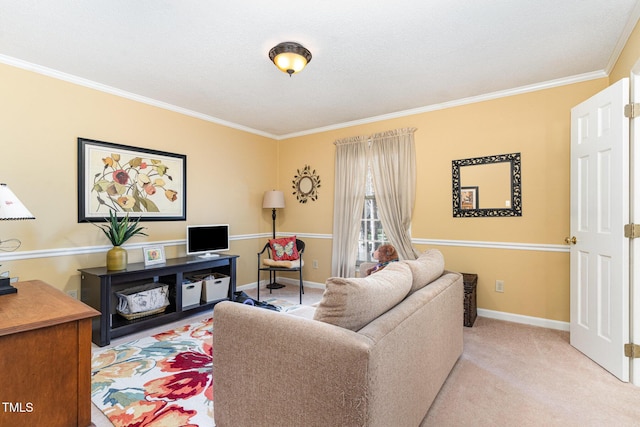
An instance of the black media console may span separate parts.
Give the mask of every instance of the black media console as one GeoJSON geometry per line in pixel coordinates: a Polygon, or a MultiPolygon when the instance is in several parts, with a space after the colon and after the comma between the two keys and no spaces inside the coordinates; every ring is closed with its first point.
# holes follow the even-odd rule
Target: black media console
{"type": "Polygon", "coordinates": [[[126,270],[118,271],[111,271],[103,267],[81,269],[81,301],[100,311],[102,316],[92,318],[92,341],[99,346],[107,346],[112,339],[167,323],[208,310],[212,310],[215,304],[221,301],[232,300],[236,287],[236,255],[222,254],[218,257],[206,258],[191,257],[168,259],[165,264],[145,267],[144,263],[129,264],[126,270]],[[115,311],[119,299],[114,293],[151,282],[159,282],[169,286],[170,304],[163,313],[131,320],[126,319],[115,311]],[[229,276],[229,287],[227,298],[209,302],[200,302],[199,305],[183,308],[182,299],[182,284],[189,276],[204,275],[211,273],[218,273],[229,276]]]}

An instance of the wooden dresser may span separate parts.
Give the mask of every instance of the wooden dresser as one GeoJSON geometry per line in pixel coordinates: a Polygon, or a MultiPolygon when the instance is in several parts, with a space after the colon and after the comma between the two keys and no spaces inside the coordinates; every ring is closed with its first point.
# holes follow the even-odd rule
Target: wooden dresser
{"type": "Polygon", "coordinates": [[[0,426],[78,426],[83,427],[91,425],[91,318],[101,314],[92,308],[39,280],[14,283],[19,292],[0,296],[0,426]]]}

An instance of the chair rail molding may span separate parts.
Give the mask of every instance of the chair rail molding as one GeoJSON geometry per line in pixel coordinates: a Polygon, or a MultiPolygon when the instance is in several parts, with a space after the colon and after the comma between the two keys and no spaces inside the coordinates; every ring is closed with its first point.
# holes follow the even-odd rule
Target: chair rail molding
{"type": "MultiPolygon", "coordinates": [[[[439,246],[473,247],[480,248],[534,251],[551,252],[570,252],[570,248],[566,245],[507,242],[429,239],[413,238],[412,244],[439,246]]],[[[0,253],[0,262],[42,258],[82,255],[94,253],[102,253],[110,249],[111,245],[100,245],[98,246],[87,246],[72,248],[56,248],[40,250],[20,251],[5,253],[0,253]]],[[[131,250],[139,249],[152,245],[177,246],[186,244],[186,239],[174,239],[176,240],[151,241],[129,244],[125,244],[124,248],[131,250]]],[[[309,239],[333,239],[332,234],[307,233],[280,232],[279,235],[288,237],[293,236],[309,239]]],[[[229,237],[230,241],[241,240],[264,239],[271,239],[271,233],[257,233],[253,234],[234,235],[229,237]]]]}
{"type": "Polygon", "coordinates": [[[476,241],[460,240],[421,239],[421,238],[412,239],[412,243],[424,245],[446,246],[469,247],[496,249],[519,250],[532,251],[555,252],[570,252],[570,247],[564,244],[541,244],[533,243],[511,242],[476,241]]]}
{"type": "MultiPolygon", "coordinates": [[[[23,251],[19,251],[8,253],[0,253],[0,262],[7,261],[21,260],[43,258],[82,255],[94,253],[102,253],[112,248],[112,245],[101,245],[97,246],[87,246],[72,248],[56,248],[40,250],[23,251]]],[[[186,245],[186,239],[174,239],[176,240],[148,241],[137,243],[130,243],[122,246],[128,250],[135,250],[154,245],[173,246],[186,245]]],[[[240,240],[248,240],[260,238],[271,238],[271,233],[261,233],[259,234],[250,234],[229,236],[229,241],[240,240]]]]}

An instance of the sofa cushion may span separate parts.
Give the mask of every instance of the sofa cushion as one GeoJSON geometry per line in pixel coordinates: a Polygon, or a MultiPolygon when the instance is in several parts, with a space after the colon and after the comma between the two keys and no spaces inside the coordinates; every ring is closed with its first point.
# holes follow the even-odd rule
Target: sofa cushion
{"type": "Polygon", "coordinates": [[[441,252],[436,249],[431,249],[424,252],[415,260],[405,260],[401,262],[409,266],[412,274],[412,284],[410,293],[414,292],[430,283],[442,275],[444,271],[444,258],[441,252]]]}
{"type": "Polygon", "coordinates": [[[264,258],[262,261],[265,266],[274,267],[293,268],[297,268],[304,265],[304,261],[299,258],[295,260],[291,261],[285,260],[274,260],[270,258],[264,258]]]}
{"type": "Polygon", "coordinates": [[[360,329],[367,324],[399,303],[408,294],[412,284],[411,269],[405,264],[396,262],[390,264],[383,270],[363,278],[347,278],[333,277],[326,280],[326,287],[322,299],[318,306],[314,315],[314,319],[355,331],[360,329]]]}

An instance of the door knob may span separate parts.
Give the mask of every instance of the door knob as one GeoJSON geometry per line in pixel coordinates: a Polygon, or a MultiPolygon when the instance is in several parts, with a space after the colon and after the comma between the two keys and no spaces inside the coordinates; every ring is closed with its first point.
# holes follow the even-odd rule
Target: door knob
{"type": "Polygon", "coordinates": [[[568,244],[574,244],[574,246],[577,242],[577,238],[574,236],[570,237],[567,237],[564,239],[567,245],[568,244]]]}

